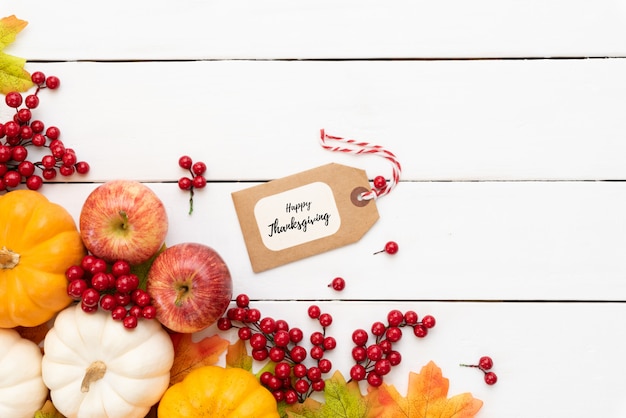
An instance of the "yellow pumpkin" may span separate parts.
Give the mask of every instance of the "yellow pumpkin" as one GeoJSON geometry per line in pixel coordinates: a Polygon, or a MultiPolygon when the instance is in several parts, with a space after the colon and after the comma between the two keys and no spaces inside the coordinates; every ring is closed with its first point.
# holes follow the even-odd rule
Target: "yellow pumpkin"
{"type": "Polygon", "coordinates": [[[225,368],[217,366],[203,366],[192,371],[180,382],[167,389],[159,404],[157,412],[159,418],[207,417],[218,418],[279,418],[275,398],[266,388],[262,386],[253,374],[243,369],[237,368],[225,368]]]}
{"type": "Polygon", "coordinates": [[[71,300],[67,293],[66,269],[74,264],[78,264],[86,253],[74,220],[67,210],[61,206],[51,202],[39,192],[28,190],[14,190],[0,197],[0,328],[12,328],[18,326],[37,326],[49,320],[58,312],[70,304],[71,300]]]}

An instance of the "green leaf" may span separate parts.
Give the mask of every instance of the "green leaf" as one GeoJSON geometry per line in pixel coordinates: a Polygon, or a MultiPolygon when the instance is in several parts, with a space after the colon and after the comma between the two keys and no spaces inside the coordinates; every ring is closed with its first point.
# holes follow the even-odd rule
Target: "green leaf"
{"type": "Polygon", "coordinates": [[[354,381],[347,383],[340,372],[336,371],[333,376],[325,381],[325,385],[324,394],[325,402],[321,403],[310,398],[306,399],[305,402],[285,408],[287,412],[287,416],[291,418],[369,418],[375,416],[375,412],[370,397],[362,395],[358,384],[354,381]]]}
{"type": "Polygon", "coordinates": [[[26,61],[25,59],[12,56],[3,52],[6,46],[10,45],[15,39],[17,35],[27,24],[27,22],[19,19],[12,15],[0,19],[0,93],[6,94],[12,91],[25,91],[33,86],[30,75],[24,68],[26,61]]]}

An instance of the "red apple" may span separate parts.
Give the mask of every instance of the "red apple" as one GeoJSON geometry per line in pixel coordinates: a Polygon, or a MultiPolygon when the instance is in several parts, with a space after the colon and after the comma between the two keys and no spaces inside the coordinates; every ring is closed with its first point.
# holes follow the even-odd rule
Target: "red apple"
{"type": "Polygon", "coordinates": [[[147,278],[147,291],[153,299],[153,304],[156,309],[156,317],[163,325],[171,330],[182,333],[193,333],[204,329],[216,322],[225,312],[229,305],[232,295],[232,280],[228,267],[218,253],[206,245],[195,243],[180,243],[166,249],[157,256],[149,270],[147,278]]]}
{"type": "Polygon", "coordinates": [[[115,180],[104,183],[91,192],[84,203],[80,213],[79,226],[82,239],[88,250],[94,255],[110,262],[122,259],[133,265],[143,263],[158,252],[164,242],[168,228],[168,219],[164,204],[150,188],[143,184],[136,181],[126,180],[115,180]]]}

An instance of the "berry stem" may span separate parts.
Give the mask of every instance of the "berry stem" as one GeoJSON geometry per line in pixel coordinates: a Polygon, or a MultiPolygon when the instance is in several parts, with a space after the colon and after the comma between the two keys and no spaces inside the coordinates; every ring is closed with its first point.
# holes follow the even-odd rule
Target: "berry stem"
{"type": "Polygon", "coordinates": [[[190,190],[189,207],[189,214],[190,216],[193,212],[193,201],[194,191],[192,186],[190,190]]]}

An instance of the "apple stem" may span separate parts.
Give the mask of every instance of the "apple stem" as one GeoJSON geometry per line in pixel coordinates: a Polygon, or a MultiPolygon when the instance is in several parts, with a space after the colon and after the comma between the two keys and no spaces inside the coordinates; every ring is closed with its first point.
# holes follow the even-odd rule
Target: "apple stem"
{"type": "Polygon", "coordinates": [[[177,288],[177,293],[175,303],[176,306],[181,306],[183,301],[183,300],[189,291],[189,287],[186,285],[182,285],[177,288]]]}
{"type": "Polygon", "coordinates": [[[128,218],[127,213],[123,210],[121,210],[120,209],[119,214],[122,219],[122,223],[121,225],[122,229],[127,229],[128,225],[128,218]]]}

